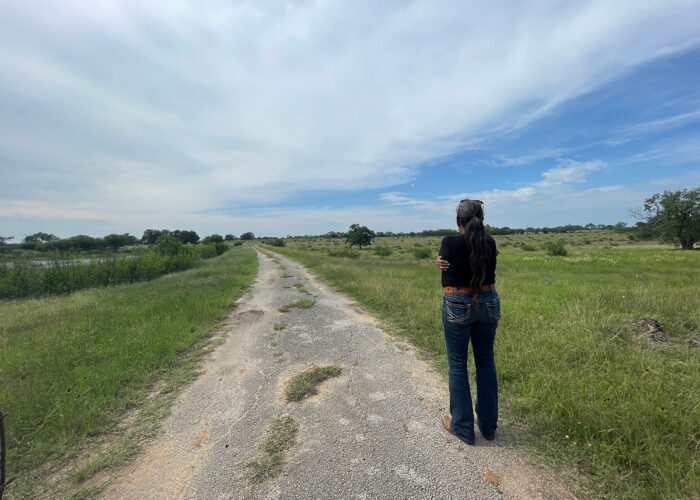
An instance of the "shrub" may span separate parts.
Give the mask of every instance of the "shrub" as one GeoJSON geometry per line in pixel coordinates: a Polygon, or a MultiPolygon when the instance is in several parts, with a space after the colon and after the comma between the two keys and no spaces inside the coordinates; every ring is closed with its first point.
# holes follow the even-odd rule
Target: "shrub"
{"type": "Polygon", "coordinates": [[[373,250],[376,255],[381,256],[388,256],[392,254],[393,253],[391,248],[387,247],[374,247],[373,250]]]}
{"type": "Polygon", "coordinates": [[[181,253],[183,248],[182,243],[176,238],[170,235],[166,234],[161,236],[156,240],[155,245],[155,249],[160,255],[167,256],[172,256],[177,255],[181,253]]]}
{"type": "Polygon", "coordinates": [[[243,244],[243,242],[241,241],[234,241],[234,246],[242,246],[243,244]]]}
{"type": "Polygon", "coordinates": [[[430,258],[432,254],[432,252],[430,248],[414,248],[412,252],[412,253],[415,258],[422,259],[430,258]]]}
{"type": "Polygon", "coordinates": [[[535,251],[536,251],[536,247],[534,246],[523,242],[523,243],[520,244],[520,248],[524,251],[530,252],[535,251]]]}
{"type": "Polygon", "coordinates": [[[565,246],[565,242],[562,240],[555,242],[545,242],[545,248],[547,251],[548,255],[553,256],[567,256],[568,252],[565,246]]]}
{"type": "Polygon", "coordinates": [[[268,244],[275,247],[284,247],[286,246],[286,242],[284,239],[280,238],[275,238],[269,241],[268,240],[268,244]]]}
{"type": "Polygon", "coordinates": [[[201,243],[207,244],[214,243],[223,243],[224,239],[221,235],[217,234],[212,234],[202,239],[201,243]]]}

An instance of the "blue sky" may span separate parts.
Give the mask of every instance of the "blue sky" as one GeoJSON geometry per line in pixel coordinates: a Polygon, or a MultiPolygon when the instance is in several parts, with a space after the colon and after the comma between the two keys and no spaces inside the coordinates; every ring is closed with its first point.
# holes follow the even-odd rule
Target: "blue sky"
{"type": "Polygon", "coordinates": [[[118,2],[22,2],[10,0],[0,6],[0,235],[21,237],[40,230],[66,236],[73,234],[141,233],[146,228],[194,229],[201,233],[311,234],[345,229],[355,221],[377,230],[409,231],[452,226],[456,201],[467,196],[484,200],[488,224],[514,227],[634,221],[629,212],[655,191],[700,186],[700,28],[700,3],[687,1],[540,2],[536,10],[519,2],[414,1],[410,2],[244,2],[224,1],[144,3],[126,0],[118,2]]]}

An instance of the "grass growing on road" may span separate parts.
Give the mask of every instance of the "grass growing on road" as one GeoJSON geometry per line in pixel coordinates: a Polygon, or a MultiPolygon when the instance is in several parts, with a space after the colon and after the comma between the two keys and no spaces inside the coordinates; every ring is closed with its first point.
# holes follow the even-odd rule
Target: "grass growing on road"
{"type": "Polygon", "coordinates": [[[285,313],[289,311],[294,308],[309,308],[314,307],[315,301],[310,299],[304,299],[296,302],[287,304],[282,306],[278,309],[280,313],[281,312],[285,313]]]}
{"type": "MultiPolygon", "coordinates": [[[[11,415],[6,420],[9,449],[9,476],[17,479],[14,488],[40,478],[31,479],[40,466],[53,463],[76,454],[89,439],[102,433],[115,430],[116,421],[125,411],[142,400],[157,379],[161,379],[210,333],[224,313],[233,306],[243,287],[250,284],[257,267],[255,253],[247,246],[235,248],[219,257],[202,262],[193,269],[147,282],[81,291],[67,296],[0,302],[0,408],[11,415]]],[[[177,375],[187,378],[196,368],[191,366],[177,375]]]]}
{"type": "Polygon", "coordinates": [[[318,385],[329,378],[336,377],[340,375],[342,371],[342,367],[335,365],[321,367],[315,367],[310,370],[305,371],[295,376],[290,382],[286,390],[286,398],[288,402],[297,402],[302,400],[310,395],[316,394],[318,385]]]}
{"type": "Polygon", "coordinates": [[[259,484],[270,478],[274,477],[281,472],[284,462],[284,452],[294,444],[298,431],[299,425],[292,417],[287,415],[276,419],[271,425],[266,439],[262,447],[263,455],[256,459],[250,461],[245,464],[247,471],[247,478],[251,484],[259,484]]]}
{"type": "MultiPolygon", "coordinates": [[[[561,239],[563,235],[532,235],[496,237],[501,251],[496,275],[503,315],[495,344],[504,428],[518,429],[517,423],[525,423],[527,431],[516,430],[518,440],[551,464],[566,465],[562,472],[580,480],[579,486],[589,494],[619,498],[694,498],[700,490],[700,391],[700,359],[698,348],[700,321],[700,294],[696,293],[700,277],[700,252],[683,252],[669,247],[633,244],[615,233],[595,231],[565,235],[569,256],[548,256],[545,243],[561,239]],[[658,320],[668,341],[641,340],[631,326],[642,317],[658,320]],[[521,250],[521,242],[536,248],[534,252],[521,250]]],[[[320,240],[288,241],[288,246],[274,250],[302,263],[382,319],[386,328],[407,338],[430,356],[445,373],[445,348],[440,314],[441,300],[440,275],[431,259],[417,260],[410,254],[416,245],[432,248],[436,257],[440,238],[378,238],[377,244],[393,249],[390,256],[380,257],[370,250],[363,250],[357,259],[328,256],[325,248],[342,247],[340,242],[320,240]]]]}

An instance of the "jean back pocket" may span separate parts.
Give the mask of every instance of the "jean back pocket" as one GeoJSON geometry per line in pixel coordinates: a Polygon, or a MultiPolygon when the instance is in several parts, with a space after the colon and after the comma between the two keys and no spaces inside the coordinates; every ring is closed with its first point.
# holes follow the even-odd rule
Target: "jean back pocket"
{"type": "Polygon", "coordinates": [[[445,307],[447,319],[450,323],[461,324],[467,323],[471,316],[471,304],[467,303],[445,301],[445,307]]]}

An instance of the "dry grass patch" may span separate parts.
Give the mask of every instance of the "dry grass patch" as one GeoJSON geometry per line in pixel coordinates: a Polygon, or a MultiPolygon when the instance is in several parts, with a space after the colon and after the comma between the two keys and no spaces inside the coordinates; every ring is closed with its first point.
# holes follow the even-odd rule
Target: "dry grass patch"
{"type": "Polygon", "coordinates": [[[299,424],[290,415],[280,417],[273,421],[268,431],[268,435],[262,447],[263,455],[246,463],[248,481],[253,484],[259,484],[270,478],[274,477],[280,473],[284,465],[284,452],[294,444],[298,432],[299,424]]]}
{"type": "Polygon", "coordinates": [[[310,308],[315,305],[315,301],[310,299],[304,299],[299,301],[281,306],[277,311],[285,313],[294,308],[310,308]]]}

